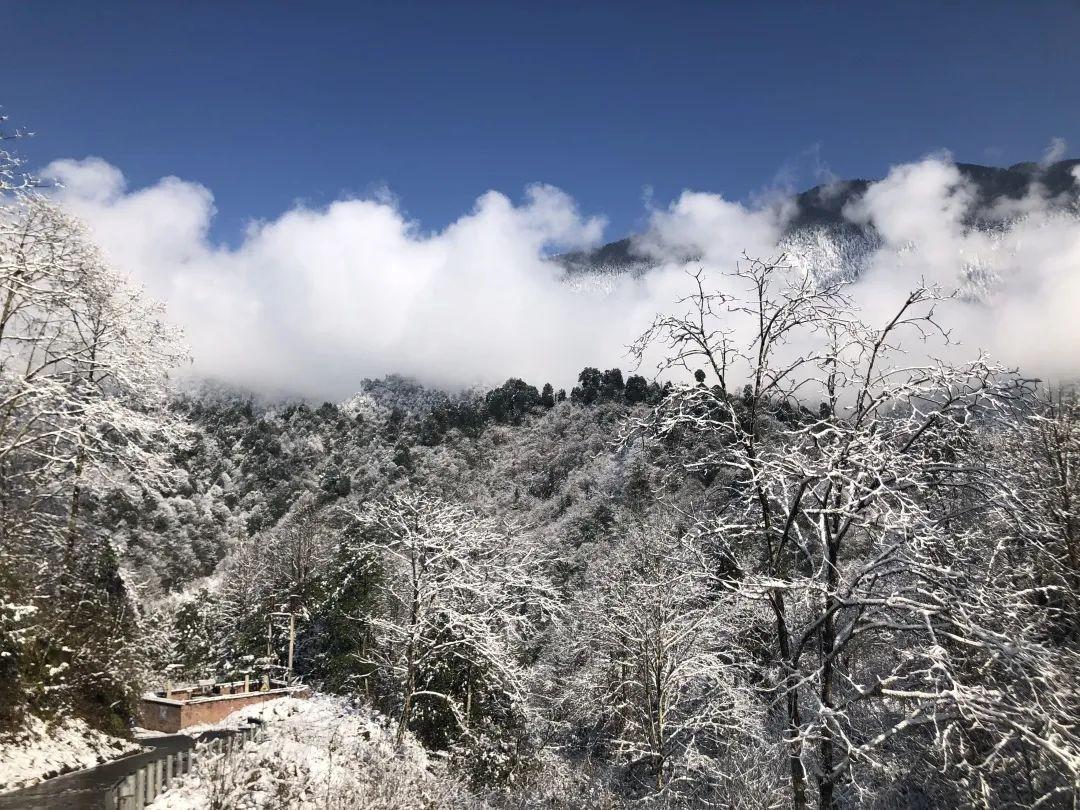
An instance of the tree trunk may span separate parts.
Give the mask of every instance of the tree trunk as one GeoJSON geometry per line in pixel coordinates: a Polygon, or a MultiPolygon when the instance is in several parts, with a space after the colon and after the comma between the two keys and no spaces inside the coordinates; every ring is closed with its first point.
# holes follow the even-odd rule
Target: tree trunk
{"type": "Polygon", "coordinates": [[[467,730],[471,725],[472,703],[472,693],[473,689],[472,678],[472,667],[471,664],[466,667],[466,693],[465,716],[465,726],[467,730]]]}
{"type": "MultiPolygon", "coordinates": [[[[832,537],[827,540],[825,614],[820,633],[821,678],[820,697],[822,707],[831,712],[833,705],[833,686],[835,663],[836,622],[835,617],[838,576],[838,544],[834,531],[832,537]]],[[[833,732],[829,724],[833,721],[830,715],[822,725],[819,749],[821,775],[819,779],[819,810],[836,810],[834,762],[834,747],[833,732]]]]}
{"type": "Polygon", "coordinates": [[[411,712],[416,679],[417,639],[419,634],[420,600],[419,570],[415,555],[411,561],[412,575],[412,593],[410,609],[410,633],[406,648],[406,681],[404,691],[401,717],[398,726],[396,738],[398,746],[403,744],[411,712]]]}
{"type": "Polygon", "coordinates": [[[82,490],[81,481],[86,458],[84,447],[80,440],[80,445],[77,451],[74,472],[74,482],[69,510],[66,551],[68,564],[70,565],[74,556],[75,547],[78,537],[79,504],[82,490]]]}
{"type": "MultiPolygon", "coordinates": [[[[76,454],[76,459],[74,473],[74,483],[69,515],[67,545],[67,560],[69,565],[73,559],[75,546],[78,536],[79,501],[81,497],[82,485],[82,476],[87,456],[86,447],[87,428],[85,423],[79,428],[79,442],[76,454]]],[[[98,343],[96,338],[90,352],[87,380],[92,387],[95,382],[96,359],[98,343]]]]}
{"type": "Polygon", "coordinates": [[[398,747],[403,744],[411,713],[413,694],[415,690],[415,667],[411,659],[408,663],[408,669],[405,688],[404,692],[402,709],[396,735],[396,740],[398,747]]]}
{"type": "Polygon", "coordinates": [[[796,663],[790,659],[790,640],[786,620],[786,608],[784,596],[781,591],[775,591],[771,596],[777,623],[777,634],[782,661],[788,671],[785,677],[787,728],[789,751],[788,757],[791,780],[792,806],[796,810],[807,810],[806,772],[801,759],[802,743],[800,738],[801,726],[801,714],[798,695],[798,686],[799,680],[796,663]]]}

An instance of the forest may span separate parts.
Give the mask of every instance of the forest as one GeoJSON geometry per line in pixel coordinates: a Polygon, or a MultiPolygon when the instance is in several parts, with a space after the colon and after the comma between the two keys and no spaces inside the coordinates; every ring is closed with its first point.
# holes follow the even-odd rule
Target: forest
{"type": "Polygon", "coordinates": [[[165,310],[106,262],[87,230],[24,174],[14,154],[1,152],[0,177],[0,735],[15,733],[27,720],[77,717],[104,733],[129,736],[139,693],[165,680],[233,677],[282,662],[284,637],[267,633],[267,616],[284,610],[299,617],[294,675],[318,690],[372,709],[399,746],[419,743],[456,793],[429,806],[558,807],[1075,807],[1080,795],[1080,401],[1070,385],[1037,380],[953,344],[939,307],[955,293],[924,282],[899,293],[885,312],[863,312],[844,280],[774,257],[747,257],[721,275],[687,272],[684,295],[631,345],[625,370],[586,367],[570,390],[514,378],[497,387],[442,391],[397,375],[358,382],[356,395],[340,402],[274,401],[212,382],[177,384],[191,358],[165,310]]]}

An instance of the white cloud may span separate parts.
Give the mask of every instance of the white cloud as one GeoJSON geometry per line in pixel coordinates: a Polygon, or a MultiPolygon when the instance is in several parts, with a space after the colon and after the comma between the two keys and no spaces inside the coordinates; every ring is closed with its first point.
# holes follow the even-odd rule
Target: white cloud
{"type": "Polygon", "coordinates": [[[500,382],[511,374],[568,385],[583,363],[625,364],[625,346],[634,335],[624,310],[636,296],[632,280],[602,299],[575,294],[560,282],[544,251],[590,246],[602,238],[603,219],[582,216],[569,196],[550,186],[531,186],[520,205],[493,191],[480,197],[473,210],[439,233],[424,233],[387,198],[342,200],[320,210],[298,206],[274,220],[252,225],[238,249],[215,246],[206,235],[214,212],[212,194],[202,186],[169,177],[145,189],[125,191],[121,172],[94,157],[84,161],[55,161],[43,173],[61,180],[60,200],[89,224],[108,257],[168,304],[170,315],[184,327],[196,358],[196,372],[271,393],[343,396],[356,390],[362,377],[398,371],[445,385],[500,382]]]}
{"type": "Polygon", "coordinates": [[[884,179],[872,184],[862,197],[846,206],[845,216],[854,222],[873,224],[888,244],[899,246],[914,241],[924,241],[930,236],[934,242],[960,232],[962,217],[974,200],[973,190],[947,155],[927,159],[921,162],[893,167],[884,179]]]}
{"type": "MultiPolygon", "coordinates": [[[[654,210],[637,246],[659,265],[641,278],[622,277],[585,293],[562,282],[557,266],[545,258],[552,251],[595,245],[603,236],[603,219],[583,215],[569,196],[551,186],[531,186],[519,204],[494,191],[480,196],[472,210],[441,231],[427,232],[405,217],[390,194],[338,201],[324,208],[295,207],[273,220],[254,224],[236,249],[215,244],[207,235],[215,207],[209,189],[170,177],[144,189],[127,189],[120,171],[99,159],[55,161],[45,172],[63,180],[60,199],[91,226],[108,257],[168,304],[170,315],[185,328],[196,358],[196,372],[272,394],[296,393],[314,397],[343,397],[355,391],[362,377],[397,372],[446,386],[498,383],[512,375],[568,387],[584,365],[627,367],[626,348],[658,311],[669,311],[687,290],[684,270],[703,266],[717,285],[742,254],[771,256],[793,210],[790,199],[745,206],[708,193],[686,191],[668,207],[654,210]]],[[[1080,373],[1080,222],[1055,212],[1043,195],[1025,197],[1016,222],[992,235],[964,225],[974,203],[973,190],[946,154],[894,168],[845,211],[853,221],[874,224],[882,244],[858,260],[864,274],[851,290],[871,317],[882,317],[920,277],[970,294],[948,308],[967,355],[982,347],[1039,375],[1080,373]]],[[[816,252],[850,262],[845,249],[816,252]]]]}
{"type": "Polygon", "coordinates": [[[1043,153],[1041,164],[1043,166],[1048,166],[1064,158],[1067,151],[1067,143],[1065,139],[1060,137],[1053,137],[1043,153]]]}
{"type": "Polygon", "coordinates": [[[856,221],[874,223],[885,242],[871,257],[868,270],[852,289],[866,310],[883,312],[922,278],[940,285],[943,290],[960,290],[961,297],[941,308],[943,320],[954,328],[954,337],[963,345],[954,352],[970,357],[980,348],[1001,361],[1049,378],[1072,377],[1080,373],[1080,320],[1076,316],[1080,302],[1080,218],[1054,207],[1037,186],[1020,201],[997,201],[992,209],[999,213],[1010,209],[1016,218],[991,231],[973,229],[963,224],[974,203],[970,188],[950,161],[934,158],[893,169],[885,179],[872,185],[863,198],[846,212],[856,221]]]}
{"type": "Polygon", "coordinates": [[[637,248],[646,255],[666,263],[677,263],[691,257],[707,264],[730,267],[742,254],[765,255],[773,252],[792,209],[789,200],[751,208],[711,193],[686,191],[665,210],[656,210],[651,215],[649,227],[636,241],[637,248]]]}
{"type": "Polygon", "coordinates": [[[46,177],[63,185],[69,195],[97,203],[106,203],[117,199],[125,188],[125,181],[121,171],[100,158],[91,157],[81,161],[66,159],[54,161],[46,169],[46,177]]]}

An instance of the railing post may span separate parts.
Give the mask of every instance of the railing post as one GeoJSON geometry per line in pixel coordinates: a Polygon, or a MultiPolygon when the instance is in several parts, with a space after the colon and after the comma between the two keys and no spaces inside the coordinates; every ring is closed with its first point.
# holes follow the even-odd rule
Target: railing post
{"type": "Polygon", "coordinates": [[[157,795],[157,759],[147,764],[147,781],[146,800],[148,804],[153,802],[157,795]]]}
{"type": "MultiPolygon", "coordinates": [[[[191,772],[196,762],[198,747],[185,750],[167,753],[143,765],[112,785],[103,798],[106,810],[141,810],[163,793],[168,790],[173,780],[191,772]]],[[[228,754],[235,750],[236,740],[231,735],[210,740],[203,746],[213,754],[228,754]]],[[[251,731],[244,731],[245,737],[251,731]]]]}
{"type": "Polygon", "coordinates": [[[136,805],[136,774],[130,774],[124,781],[122,791],[122,806],[123,810],[137,810],[136,805]]]}
{"type": "Polygon", "coordinates": [[[135,795],[134,810],[142,810],[146,802],[146,767],[144,766],[139,768],[135,775],[135,795]]]}

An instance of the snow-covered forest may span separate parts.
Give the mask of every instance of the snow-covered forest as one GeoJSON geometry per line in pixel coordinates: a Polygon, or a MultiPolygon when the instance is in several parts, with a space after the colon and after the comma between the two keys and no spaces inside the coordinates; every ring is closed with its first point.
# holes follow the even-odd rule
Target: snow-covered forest
{"type": "MultiPolygon", "coordinates": [[[[267,616],[284,610],[299,616],[295,674],[334,702],[311,711],[346,749],[373,752],[342,791],[398,791],[432,807],[1075,807],[1080,796],[1080,401],[1070,385],[1037,381],[953,343],[945,312],[953,291],[925,281],[868,310],[849,291],[848,279],[802,254],[747,258],[718,273],[690,270],[676,299],[630,347],[625,370],[585,367],[569,392],[535,380],[446,392],[394,375],[366,381],[344,402],[272,401],[212,384],[175,386],[189,354],[164,309],[104,260],[89,233],[4,151],[0,160],[0,737],[9,743],[30,727],[76,721],[115,737],[129,736],[138,693],[167,679],[242,678],[267,652],[267,616]],[[350,705],[338,726],[324,707],[350,705]]],[[[270,658],[281,664],[285,640],[272,636],[270,658]]]]}

